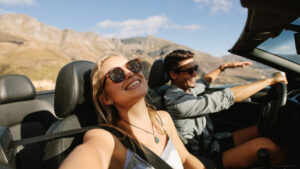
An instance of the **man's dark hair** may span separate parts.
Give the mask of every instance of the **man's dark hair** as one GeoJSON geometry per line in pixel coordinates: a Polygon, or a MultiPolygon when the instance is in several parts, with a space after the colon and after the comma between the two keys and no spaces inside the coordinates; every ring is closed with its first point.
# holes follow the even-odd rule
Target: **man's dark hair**
{"type": "Polygon", "coordinates": [[[172,70],[176,70],[174,69],[178,68],[179,62],[186,59],[192,58],[194,57],[194,53],[190,52],[191,51],[179,50],[174,50],[174,51],[170,53],[166,56],[164,60],[164,64],[166,69],[167,75],[171,78],[169,74],[169,72],[172,70]]]}

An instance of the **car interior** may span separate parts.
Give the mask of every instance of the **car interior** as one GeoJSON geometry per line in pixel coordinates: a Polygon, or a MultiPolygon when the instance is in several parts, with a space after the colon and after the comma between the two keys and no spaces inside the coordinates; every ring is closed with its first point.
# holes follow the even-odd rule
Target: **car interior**
{"type": "MultiPolygon", "coordinates": [[[[75,129],[98,125],[97,115],[92,102],[90,75],[95,63],[89,61],[82,60],[70,62],[59,71],[54,91],[47,91],[37,92],[30,79],[23,75],[0,75],[0,169],[56,169],[68,154],[78,145],[82,142],[83,133],[51,140],[13,147],[13,142],[30,138],[49,135],[75,129]]],[[[282,0],[241,0],[241,5],[248,9],[248,17],[240,37],[229,51],[234,54],[265,64],[286,73],[288,85],[280,83],[264,89],[242,103],[247,110],[249,104],[259,104],[261,108],[255,112],[243,116],[235,114],[213,115],[211,117],[218,130],[232,131],[255,123],[259,124],[259,130],[262,135],[269,137],[286,147],[288,156],[286,165],[270,166],[269,159],[265,154],[258,152],[260,163],[250,168],[299,168],[300,154],[300,141],[297,135],[300,127],[299,111],[300,105],[300,62],[268,52],[265,48],[259,48],[264,42],[277,37],[286,30],[292,31],[295,35],[295,39],[300,45],[299,39],[300,25],[294,23],[300,19],[299,1],[295,0],[286,1],[282,0]]],[[[158,59],[153,62],[148,79],[149,90],[145,100],[159,110],[164,110],[163,94],[170,85],[163,63],[163,59],[158,59]]],[[[210,87],[206,93],[224,89],[224,87],[210,87]]],[[[297,58],[300,52],[299,45],[297,49],[297,58]]]]}
{"type": "MultiPolygon", "coordinates": [[[[50,99],[54,95],[36,95],[36,91],[33,85],[30,80],[26,77],[22,75],[9,75],[0,77],[0,94],[1,92],[0,101],[0,119],[1,127],[8,127],[12,136],[13,140],[17,140],[21,139],[40,135],[44,135],[51,124],[57,121],[54,111],[53,104],[50,99]]],[[[28,145],[16,148],[16,163],[21,166],[34,166],[39,169],[42,165],[42,145],[38,143],[28,145]],[[32,161],[32,159],[37,159],[37,161],[32,161]]]]}

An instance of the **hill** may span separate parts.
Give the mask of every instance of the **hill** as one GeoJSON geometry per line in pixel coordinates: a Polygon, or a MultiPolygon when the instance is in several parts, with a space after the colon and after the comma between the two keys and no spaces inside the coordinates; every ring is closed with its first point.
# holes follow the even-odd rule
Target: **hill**
{"type": "MultiPolygon", "coordinates": [[[[128,57],[140,57],[143,61],[145,68],[143,71],[147,78],[153,59],[162,58],[167,54],[175,49],[181,49],[190,50],[196,54],[195,59],[204,73],[208,72],[222,63],[226,61],[226,57],[222,58],[218,58],[202,52],[191,49],[183,45],[173,43],[173,42],[152,36],[125,39],[109,38],[105,38],[94,32],[76,32],[70,28],[62,30],[45,24],[29,16],[21,14],[6,14],[0,16],[0,75],[7,74],[26,74],[37,86],[42,83],[48,84],[47,89],[51,88],[53,89],[58,72],[62,66],[73,60],[86,60],[95,61],[105,53],[112,51],[117,51],[128,57]]],[[[246,74],[253,74],[252,70],[249,69],[246,74]]],[[[221,78],[219,82],[223,83],[221,78]]],[[[230,72],[225,74],[231,75],[230,72]]]]}

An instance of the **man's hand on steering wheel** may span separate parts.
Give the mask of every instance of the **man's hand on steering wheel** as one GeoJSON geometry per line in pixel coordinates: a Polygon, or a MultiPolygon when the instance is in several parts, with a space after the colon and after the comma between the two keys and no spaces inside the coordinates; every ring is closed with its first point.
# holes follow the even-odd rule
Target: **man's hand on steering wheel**
{"type": "Polygon", "coordinates": [[[278,72],[273,74],[271,88],[268,93],[264,102],[262,105],[262,110],[261,108],[260,116],[258,122],[258,129],[260,134],[264,136],[268,136],[276,127],[280,121],[279,116],[280,111],[279,111],[281,107],[285,105],[287,97],[287,86],[286,88],[287,80],[284,72],[278,72]]]}
{"type": "Polygon", "coordinates": [[[274,73],[272,78],[273,80],[272,79],[272,84],[270,85],[273,85],[280,82],[287,84],[288,84],[288,82],[286,78],[286,76],[284,72],[277,72],[275,73],[274,73]]]}

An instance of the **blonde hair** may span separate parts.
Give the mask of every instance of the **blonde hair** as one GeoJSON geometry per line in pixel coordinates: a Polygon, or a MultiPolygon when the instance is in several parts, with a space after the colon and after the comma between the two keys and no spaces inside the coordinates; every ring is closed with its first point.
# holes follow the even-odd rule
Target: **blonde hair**
{"type": "MultiPolygon", "coordinates": [[[[118,111],[114,105],[107,105],[103,104],[104,102],[104,96],[106,93],[104,88],[103,90],[103,86],[104,78],[100,78],[105,76],[103,74],[101,77],[101,68],[104,62],[110,58],[113,57],[126,57],[118,53],[110,53],[100,58],[102,59],[97,60],[96,64],[92,72],[91,76],[92,90],[92,94],[94,105],[96,109],[98,116],[98,120],[100,124],[106,124],[111,126],[116,127],[115,124],[120,118],[118,111]]],[[[157,120],[155,120],[156,115],[157,117],[157,112],[154,107],[146,103],[151,121],[160,132],[163,132],[159,126],[159,124],[157,120]]]]}

